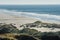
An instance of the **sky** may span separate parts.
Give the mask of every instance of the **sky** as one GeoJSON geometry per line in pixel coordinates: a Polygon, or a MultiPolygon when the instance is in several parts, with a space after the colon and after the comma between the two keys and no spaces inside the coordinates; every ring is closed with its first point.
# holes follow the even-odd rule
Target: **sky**
{"type": "Polygon", "coordinates": [[[12,4],[17,5],[15,4],[20,5],[20,4],[23,5],[27,4],[30,5],[28,4],[34,5],[32,4],[37,5],[48,4],[60,4],[60,0],[0,0],[0,4],[3,5],[1,4],[6,4],[10,5],[8,4],[14,5],[12,4]]]}

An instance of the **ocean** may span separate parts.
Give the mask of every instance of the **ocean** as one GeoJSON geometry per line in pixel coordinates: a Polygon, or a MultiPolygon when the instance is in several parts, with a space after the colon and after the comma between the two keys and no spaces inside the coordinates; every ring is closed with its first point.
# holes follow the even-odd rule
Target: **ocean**
{"type": "Polygon", "coordinates": [[[60,5],[0,5],[0,13],[5,13],[10,15],[23,16],[34,18],[41,20],[48,21],[55,21],[60,22],[60,5]]]}

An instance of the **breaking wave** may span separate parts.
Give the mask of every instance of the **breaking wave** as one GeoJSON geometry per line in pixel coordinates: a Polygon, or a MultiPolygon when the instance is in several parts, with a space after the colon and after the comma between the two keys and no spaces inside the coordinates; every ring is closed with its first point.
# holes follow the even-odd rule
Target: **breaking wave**
{"type": "Polygon", "coordinates": [[[26,12],[19,12],[15,10],[10,10],[0,9],[0,13],[8,14],[11,15],[22,16],[34,18],[45,21],[56,21],[60,22],[60,16],[58,15],[47,14],[43,14],[39,13],[38,15],[38,13],[26,12]]]}

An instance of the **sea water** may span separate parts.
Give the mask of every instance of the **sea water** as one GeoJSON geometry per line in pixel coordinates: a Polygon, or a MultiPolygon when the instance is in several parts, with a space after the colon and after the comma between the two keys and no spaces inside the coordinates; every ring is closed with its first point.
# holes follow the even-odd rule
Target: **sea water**
{"type": "Polygon", "coordinates": [[[30,17],[42,20],[47,21],[56,21],[60,22],[60,5],[0,5],[0,14],[1,12],[4,13],[11,15],[23,16],[30,17]]]}

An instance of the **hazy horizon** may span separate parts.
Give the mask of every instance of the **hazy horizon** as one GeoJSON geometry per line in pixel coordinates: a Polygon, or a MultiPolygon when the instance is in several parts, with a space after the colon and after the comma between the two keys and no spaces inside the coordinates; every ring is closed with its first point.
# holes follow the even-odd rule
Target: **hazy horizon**
{"type": "Polygon", "coordinates": [[[60,0],[0,0],[0,5],[59,5],[60,4],[60,0]]]}

